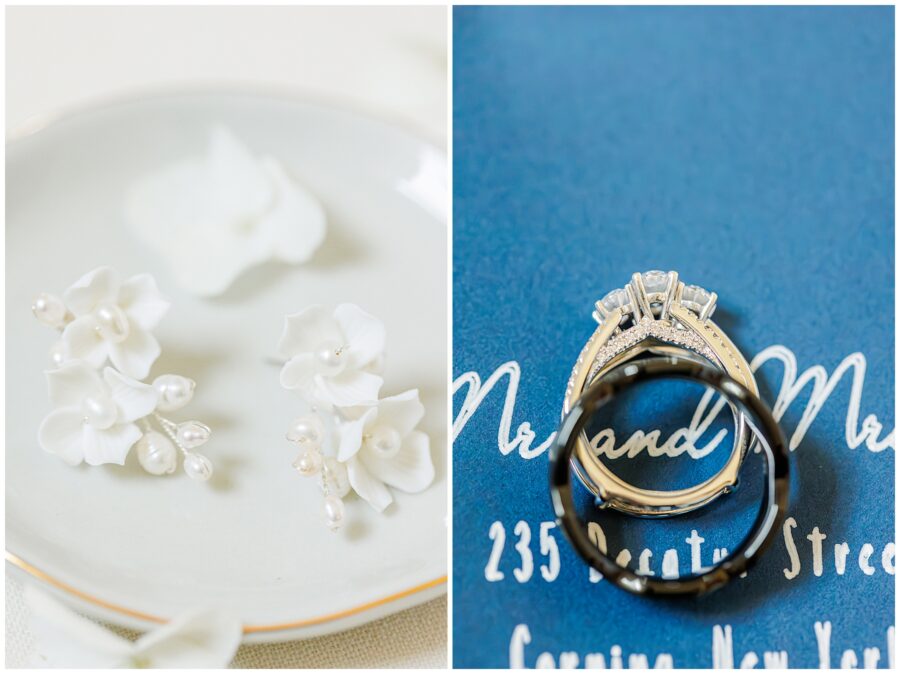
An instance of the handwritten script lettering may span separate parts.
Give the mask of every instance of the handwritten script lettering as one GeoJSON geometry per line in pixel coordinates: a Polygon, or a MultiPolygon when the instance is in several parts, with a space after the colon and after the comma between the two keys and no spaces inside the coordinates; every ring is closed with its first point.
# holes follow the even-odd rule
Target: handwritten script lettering
{"type": "MultiPolygon", "coordinates": [[[[797,358],[786,346],[773,345],[760,352],[750,363],[754,372],[770,360],[782,364],[782,379],[772,410],[776,419],[780,420],[789,408],[805,389],[810,388],[810,394],[799,422],[790,437],[789,446],[792,451],[798,447],[827,400],[847,373],[851,373],[851,385],[845,424],[845,438],[848,448],[854,449],[862,445],[875,454],[894,447],[894,429],[882,436],[883,426],[874,414],[867,414],[860,423],[860,407],[866,372],[866,358],[861,352],[853,353],[844,358],[830,375],[822,365],[814,365],[798,375],[797,358]]],[[[453,422],[452,439],[456,439],[487,397],[502,380],[506,380],[506,393],[499,422],[497,439],[499,452],[504,455],[517,451],[523,459],[533,459],[544,453],[554,440],[555,432],[535,446],[536,435],[528,421],[521,422],[512,435],[513,416],[521,377],[521,369],[516,361],[508,361],[500,366],[483,383],[477,372],[467,372],[454,379],[453,396],[465,388],[464,397],[453,422]]],[[[618,447],[612,429],[605,429],[590,441],[596,452],[613,458],[624,457],[632,458],[645,451],[651,456],[675,456],[686,454],[692,458],[701,458],[713,451],[728,433],[724,429],[715,434],[706,444],[698,447],[698,442],[727,403],[720,397],[710,406],[714,393],[708,390],[702,397],[688,426],[677,430],[660,444],[660,431],[636,432],[618,447]]]]}

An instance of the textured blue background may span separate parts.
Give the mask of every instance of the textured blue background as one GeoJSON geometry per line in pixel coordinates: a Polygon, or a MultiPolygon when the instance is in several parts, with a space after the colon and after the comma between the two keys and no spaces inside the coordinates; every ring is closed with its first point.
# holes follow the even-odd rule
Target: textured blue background
{"type": "MultiPolygon", "coordinates": [[[[505,361],[518,360],[523,374],[512,428],[530,421],[539,442],[555,429],[566,378],[592,327],[591,306],[606,290],[623,285],[634,270],[677,269],[684,280],[712,288],[721,296],[716,318],[749,357],[775,343],[794,351],[801,371],[819,363],[830,373],[849,353],[863,352],[868,364],[860,417],[874,413],[889,431],[893,428],[894,279],[893,190],[893,8],[472,8],[454,11],[454,374],[476,371],[484,380],[505,361]]],[[[880,568],[881,547],[894,539],[894,451],[849,450],[843,434],[851,381],[848,373],[837,387],[792,458],[794,485],[791,509],[803,571],[794,581],[784,579],[788,558],[781,538],[749,577],[701,601],[663,602],[633,597],[608,585],[588,583],[586,569],[557,530],[563,570],[556,581],[515,582],[514,525],[520,518],[531,525],[536,568],[544,560],[537,547],[538,525],[552,516],[547,495],[546,455],[529,461],[497,450],[497,428],[507,380],[487,398],[454,445],[454,666],[506,666],[512,627],[525,622],[533,635],[525,659],[531,667],[541,651],[608,652],[617,643],[625,652],[672,653],[676,666],[710,667],[712,625],[733,625],[736,663],[746,650],[788,650],[791,667],[817,667],[814,621],[832,621],[832,667],[846,648],[854,648],[861,664],[863,647],[878,646],[885,665],[885,629],[893,624],[894,578],[880,568]],[[483,575],[490,551],[489,527],[499,519],[509,534],[500,565],[506,579],[489,584],[483,575]],[[807,535],[814,525],[825,531],[825,574],[814,577],[807,535]],[[855,560],[863,542],[875,545],[873,576],[863,575],[855,560]],[[833,544],[845,540],[852,548],[843,577],[834,572],[833,544]]],[[[781,380],[782,368],[770,363],[757,375],[770,404],[781,380]]],[[[808,398],[808,388],[788,411],[782,424],[790,435],[808,398]]],[[[702,524],[707,541],[726,533],[740,518],[718,524],[715,517],[702,524]]],[[[653,549],[657,574],[664,541],[653,549]]]]}

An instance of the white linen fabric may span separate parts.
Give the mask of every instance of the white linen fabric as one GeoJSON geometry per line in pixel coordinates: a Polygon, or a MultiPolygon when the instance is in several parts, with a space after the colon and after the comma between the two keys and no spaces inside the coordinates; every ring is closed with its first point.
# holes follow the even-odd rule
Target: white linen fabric
{"type": "MultiPolygon", "coordinates": [[[[304,640],[267,644],[245,645],[239,649],[231,666],[235,668],[402,668],[443,668],[447,666],[447,597],[443,596],[416,607],[341,633],[304,640]]],[[[6,668],[33,668],[37,644],[29,628],[27,612],[23,597],[23,582],[6,572],[6,668]]],[[[117,627],[105,625],[118,634],[133,639],[137,637],[137,633],[117,627]]]]}

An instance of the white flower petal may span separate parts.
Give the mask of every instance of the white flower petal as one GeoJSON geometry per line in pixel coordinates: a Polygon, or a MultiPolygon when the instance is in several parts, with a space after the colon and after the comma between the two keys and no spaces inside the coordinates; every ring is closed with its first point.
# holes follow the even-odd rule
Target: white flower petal
{"type": "Polygon", "coordinates": [[[326,229],[326,220],[324,210],[318,201],[307,191],[290,178],[277,160],[271,157],[266,157],[261,160],[261,164],[268,174],[276,190],[276,199],[273,209],[260,220],[260,227],[268,231],[274,245],[272,251],[274,256],[289,263],[296,264],[308,260],[324,240],[326,229]]]}
{"type": "Polygon", "coordinates": [[[164,255],[179,285],[200,296],[213,296],[223,293],[245,269],[272,256],[276,243],[273,236],[259,221],[273,206],[276,192],[268,174],[248,149],[224,126],[216,126],[211,131],[208,148],[202,157],[194,157],[168,166],[135,182],[126,197],[126,219],[141,239],[164,255]]]}
{"type": "Polygon", "coordinates": [[[110,367],[106,367],[102,376],[111,389],[111,396],[118,409],[117,423],[128,423],[144,417],[153,412],[158,402],[158,393],[154,387],[126,376],[110,367]]]}
{"type": "Polygon", "coordinates": [[[218,125],[211,130],[208,167],[211,185],[217,196],[213,203],[218,210],[217,219],[224,226],[228,226],[257,217],[271,207],[274,196],[274,189],[270,177],[248,148],[226,126],[218,125]]]}
{"type": "Polygon", "coordinates": [[[361,452],[358,458],[375,478],[408,493],[417,493],[428,487],[434,479],[435,471],[431,456],[428,436],[420,431],[413,431],[404,438],[399,454],[389,459],[383,459],[370,452],[361,452]]]}
{"type": "Polygon", "coordinates": [[[110,349],[110,344],[99,335],[96,329],[96,321],[92,316],[88,315],[76,319],[65,327],[61,338],[66,347],[68,353],[71,358],[85,361],[95,368],[99,368],[107,359],[110,349]]]}
{"type": "Polygon", "coordinates": [[[125,217],[137,236],[146,244],[158,250],[167,250],[180,232],[195,226],[202,221],[202,213],[208,209],[207,201],[211,200],[210,190],[202,189],[205,185],[203,177],[206,171],[205,163],[195,159],[173,164],[158,172],[138,179],[130,186],[125,199],[125,217]]]}
{"type": "Polygon", "coordinates": [[[337,456],[338,461],[342,462],[346,462],[358,452],[362,445],[362,439],[364,428],[368,424],[377,416],[378,412],[377,408],[373,407],[367,410],[363,415],[356,419],[344,422],[340,424],[339,429],[340,441],[337,456]]]}
{"type": "Polygon", "coordinates": [[[53,411],[45,417],[39,427],[38,440],[41,447],[46,451],[57,455],[69,465],[77,465],[83,461],[83,415],[78,407],[65,407],[53,411]]]}
{"type": "Polygon", "coordinates": [[[424,407],[420,401],[417,389],[412,389],[397,395],[380,400],[378,404],[379,421],[396,429],[403,438],[416,427],[424,415],[424,407]]]}
{"type": "Polygon", "coordinates": [[[363,416],[368,412],[373,409],[377,410],[377,406],[370,402],[366,404],[353,406],[341,407],[340,412],[341,418],[345,420],[356,420],[363,416]]]}
{"type": "Polygon", "coordinates": [[[115,302],[118,294],[120,281],[117,273],[109,267],[100,267],[86,274],[67,289],[63,295],[63,299],[65,303],[75,316],[82,316],[91,312],[100,304],[106,302],[115,302]]]}
{"type": "Polygon", "coordinates": [[[219,125],[212,128],[205,154],[175,163],[135,182],[126,196],[126,219],[140,238],[165,256],[179,284],[196,294],[209,296],[223,293],[245,269],[274,257],[295,263],[307,260],[322,242],[326,226],[323,209],[311,194],[290,178],[274,158],[258,158],[226,127],[219,125]]]}
{"type": "Polygon", "coordinates": [[[29,627],[37,642],[37,653],[35,667],[46,668],[88,669],[92,670],[117,668],[129,666],[134,645],[128,640],[116,635],[92,621],[79,615],[28,582],[24,589],[25,601],[29,611],[29,627]]]}
{"type": "Polygon", "coordinates": [[[142,434],[138,426],[132,423],[126,424],[115,424],[107,429],[97,429],[89,424],[83,424],[83,441],[84,461],[93,466],[109,463],[123,465],[131,447],[141,438],[142,434]]]}
{"type": "Polygon", "coordinates": [[[345,371],[334,377],[327,378],[316,374],[315,379],[318,396],[324,401],[338,407],[350,407],[375,402],[383,382],[381,377],[370,373],[355,371],[345,371]]]}
{"type": "Polygon", "coordinates": [[[279,352],[287,359],[302,353],[313,353],[322,343],[336,343],[342,346],[345,338],[337,322],[328,310],[320,305],[313,305],[302,311],[285,317],[284,326],[278,346],[279,352]]]}
{"type": "Polygon", "coordinates": [[[242,625],[237,617],[223,611],[202,610],[180,615],[167,624],[142,636],[135,644],[135,657],[140,662],[145,662],[156,669],[186,668],[225,669],[233,658],[242,639],[242,625]]]}
{"type": "Polygon", "coordinates": [[[138,326],[132,325],[128,336],[124,341],[109,345],[109,354],[112,364],[123,373],[138,379],[143,379],[148,375],[151,367],[162,351],[159,344],[152,334],[139,328],[138,326]]]}
{"type": "Polygon", "coordinates": [[[205,163],[193,161],[173,166],[156,175],[138,181],[129,192],[126,202],[126,217],[138,237],[145,243],[163,254],[177,283],[188,291],[201,296],[213,296],[224,292],[242,271],[260,259],[252,233],[245,228],[254,224],[251,219],[242,223],[225,221],[220,209],[219,195],[205,163]]]}
{"type": "Polygon", "coordinates": [[[145,273],[134,276],[122,284],[118,297],[118,304],[132,322],[144,330],[152,330],[158,323],[171,306],[160,294],[153,276],[145,273]]]}
{"type": "Polygon", "coordinates": [[[334,312],[334,317],[341,329],[347,341],[348,350],[347,355],[350,366],[358,369],[363,367],[381,355],[385,346],[386,331],[382,321],[369,314],[354,304],[345,303],[338,306],[334,312]]]}
{"type": "MultiPolygon", "coordinates": [[[[212,221],[205,230],[184,231],[179,233],[164,252],[169,262],[170,268],[180,286],[199,296],[212,297],[224,293],[243,271],[269,257],[268,246],[250,231],[224,229],[212,221]],[[196,251],[205,251],[198,255],[196,251]]],[[[246,225],[252,229],[255,225],[251,222],[246,225]]]]}
{"type": "Polygon", "coordinates": [[[299,390],[303,394],[307,394],[312,392],[314,386],[315,364],[315,359],[313,355],[308,353],[302,353],[287,361],[282,368],[280,375],[280,382],[283,388],[294,390],[299,390]]]}
{"type": "Polygon", "coordinates": [[[84,399],[89,396],[98,396],[106,394],[106,389],[97,372],[85,363],[80,361],[68,361],[55,369],[46,371],[45,375],[48,383],[48,392],[51,403],[56,406],[69,406],[80,407],[84,399]]]}
{"type": "Polygon", "coordinates": [[[372,475],[358,457],[354,457],[347,464],[349,482],[351,486],[358,495],[369,503],[376,511],[381,512],[392,502],[393,497],[383,483],[372,475]]]}
{"type": "Polygon", "coordinates": [[[377,356],[362,368],[364,371],[376,374],[380,374],[384,371],[385,357],[383,353],[377,356]]]}

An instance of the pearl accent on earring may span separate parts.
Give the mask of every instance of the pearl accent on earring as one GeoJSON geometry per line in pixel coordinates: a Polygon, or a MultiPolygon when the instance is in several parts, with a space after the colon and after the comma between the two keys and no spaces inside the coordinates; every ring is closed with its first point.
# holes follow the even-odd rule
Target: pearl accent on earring
{"type": "Polygon", "coordinates": [[[51,367],[58,368],[69,359],[68,349],[63,341],[59,339],[51,348],[49,352],[49,358],[51,367]]]}
{"type": "Polygon", "coordinates": [[[332,531],[336,531],[340,529],[343,523],[344,517],[344,503],[340,498],[334,495],[329,495],[325,497],[323,505],[323,511],[326,523],[332,531]]]}
{"type": "Polygon", "coordinates": [[[109,303],[99,305],[93,314],[96,321],[95,331],[104,339],[114,343],[118,343],[124,341],[130,335],[130,328],[128,319],[123,310],[115,304],[109,303]]]}
{"type": "Polygon", "coordinates": [[[321,344],[316,348],[315,353],[317,371],[321,374],[328,376],[334,376],[342,372],[346,364],[344,346],[336,342],[329,341],[321,344]]]}
{"type": "Polygon", "coordinates": [[[176,436],[176,440],[184,449],[192,449],[201,446],[209,440],[211,433],[210,428],[204,424],[198,421],[189,421],[177,424],[176,436]]]}
{"type": "Polygon", "coordinates": [[[292,465],[300,474],[306,477],[314,476],[319,473],[323,466],[323,458],[320,452],[315,447],[307,450],[297,457],[292,465]]]}
{"type": "Polygon", "coordinates": [[[166,412],[177,410],[188,404],[192,398],[196,384],[189,378],[174,374],[167,374],[157,377],[153,382],[153,386],[159,397],[157,409],[166,412]]]}
{"type": "Polygon", "coordinates": [[[47,293],[41,293],[35,299],[32,306],[32,310],[34,315],[40,323],[48,327],[55,328],[60,328],[65,324],[66,320],[67,310],[62,300],[57,296],[47,293]]]}
{"type": "Polygon", "coordinates": [[[167,437],[155,431],[147,431],[136,444],[138,460],[142,468],[153,475],[169,474],[175,471],[177,460],[177,452],[172,442],[167,437]]]}
{"type": "Polygon", "coordinates": [[[185,454],[183,466],[185,472],[191,479],[199,481],[205,481],[209,480],[213,473],[213,466],[209,459],[200,454],[187,452],[185,454]]]}
{"type": "Polygon", "coordinates": [[[367,448],[377,456],[385,459],[394,457],[399,453],[402,441],[401,435],[395,428],[385,425],[377,425],[367,435],[365,442],[367,448]]]}
{"type": "Polygon", "coordinates": [[[110,428],[115,422],[118,415],[118,411],[116,405],[109,396],[102,394],[98,396],[88,396],[83,399],[81,407],[81,411],[86,422],[97,429],[104,430],[110,428]]]}
{"type": "Polygon", "coordinates": [[[300,444],[305,447],[319,447],[324,439],[325,433],[325,427],[321,418],[318,414],[312,413],[297,418],[292,423],[290,429],[287,434],[287,439],[300,444]]]}

